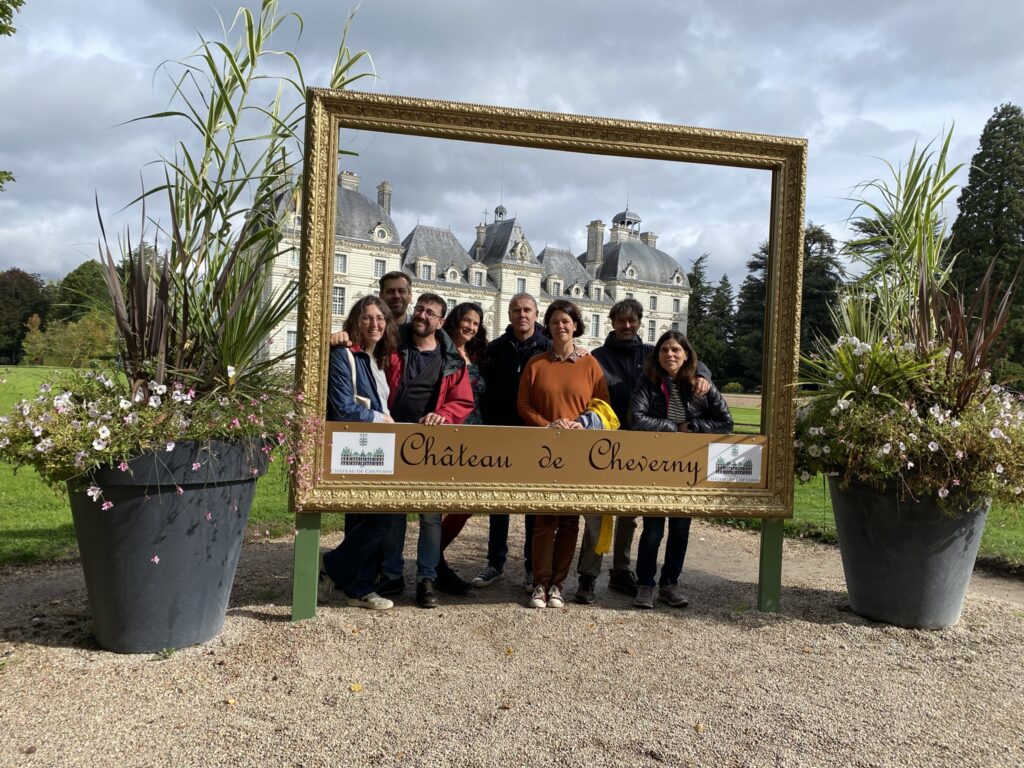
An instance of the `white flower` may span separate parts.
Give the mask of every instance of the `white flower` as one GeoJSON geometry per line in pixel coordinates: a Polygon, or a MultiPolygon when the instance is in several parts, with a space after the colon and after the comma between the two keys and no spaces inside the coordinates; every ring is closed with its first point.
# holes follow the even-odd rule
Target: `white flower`
{"type": "Polygon", "coordinates": [[[1002,474],[1004,472],[1004,468],[1002,464],[998,462],[995,468],[995,472],[998,474],[1002,474]]]}
{"type": "Polygon", "coordinates": [[[114,381],[110,379],[103,379],[102,382],[105,387],[111,390],[114,386],[114,381]]]}
{"type": "Polygon", "coordinates": [[[914,462],[910,461],[907,462],[907,467],[908,469],[912,469],[915,465],[914,466],[914,462]]]}
{"type": "Polygon", "coordinates": [[[827,454],[826,455],[830,453],[830,448],[827,444],[821,448],[823,454],[827,454]]]}
{"type": "Polygon", "coordinates": [[[95,439],[92,444],[94,450],[100,451],[106,449],[106,443],[100,439],[95,439]]]}
{"type": "Polygon", "coordinates": [[[795,439],[793,447],[796,449],[800,449],[803,445],[802,441],[798,439],[795,439]]]}
{"type": "Polygon", "coordinates": [[[175,447],[175,442],[173,441],[168,441],[166,444],[166,451],[169,452],[173,451],[175,447]]]}
{"type": "Polygon", "coordinates": [[[236,373],[236,369],[232,366],[228,365],[230,366],[227,366],[227,374],[229,378],[230,379],[234,379],[236,373]]]}
{"type": "Polygon", "coordinates": [[[997,439],[1005,437],[1005,435],[997,426],[990,431],[990,437],[997,439]]]}
{"type": "Polygon", "coordinates": [[[801,472],[800,478],[801,482],[807,482],[810,478],[811,477],[809,473],[805,470],[806,471],[801,472]]]}
{"type": "Polygon", "coordinates": [[[42,427],[36,426],[32,428],[32,432],[35,437],[39,437],[41,436],[43,431],[42,427]]]}
{"type": "Polygon", "coordinates": [[[153,390],[157,395],[164,395],[167,391],[166,385],[161,384],[154,387],[153,390]]]}
{"type": "Polygon", "coordinates": [[[1,439],[0,440],[0,449],[7,447],[10,443],[10,442],[9,438],[5,437],[1,439]]]}
{"type": "Polygon", "coordinates": [[[43,440],[35,446],[35,450],[41,453],[45,453],[49,451],[53,446],[53,441],[48,438],[43,440]]]}
{"type": "Polygon", "coordinates": [[[845,410],[849,408],[851,404],[849,400],[843,399],[837,402],[837,407],[841,410],[845,410]]]}
{"type": "Polygon", "coordinates": [[[892,447],[891,443],[886,442],[881,448],[880,451],[881,454],[890,454],[892,447]]]}
{"type": "Polygon", "coordinates": [[[954,358],[958,360],[962,358],[963,357],[962,353],[959,350],[954,353],[954,358]]]}
{"type": "Polygon", "coordinates": [[[109,428],[104,425],[99,428],[98,434],[101,439],[106,440],[109,438],[111,433],[109,428]]]}
{"type": "Polygon", "coordinates": [[[880,391],[877,385],[873,385],[871,389],[872,394],[879,394],[880,391]]]}
{"type": "Polygon", "coordinates": [[[928,447],[931,452],[935,452],[939,450],[939,445],[936,441],[933,441],[929,442],[928,447]]]}
{"type": "Polygon", "coordinates": [[[813,457],[818,457],[821,453],[821,448],[816,445],[810,445],[807,450],[809,455],[813,457]]]}
{"type": "Polygon", "coordinates": [[[98,499],[102,492],[100,488],[96,485],[92,485],[86,491],[87,495],[95,501],[98,499]]]}
{"type": "Polygon", "coordinates": [[[938,494],[939,498],[943,498],[942,499],[946,498],[949,494],[949,492],[947,488],[944,487],[939,489],[938,494]]]}
{"type": "Polygon", "coordinates": [[[898,444],[900,451],[904,451],[906,450],[906,446],[901,440],[898,444]]]}
{"type": "Polygon", "coordinates": [[[133,397],[134,402],[141,403],[145,399],[145,395],[141,388],[138,389],[133,397]]]}
{"type": "Polygon", "coordinates": [[[836,373],[835,380],[838,381],[842,381],[845,377],[843,372],[841,371],[840,371],[836,373]]]}
{"type": "Polygon", "coordinates": [[[155,408],[160,406],[161,402],[161,398],[157,395],[149,396],[148,403],[149,406],[155,408]]]}
{"type": "Polygon", "coordinates": [[[119,407],[123,410],[128,410],[132,407],[132,403],[128,400],[123,398],[119,402],[119,407]]]}

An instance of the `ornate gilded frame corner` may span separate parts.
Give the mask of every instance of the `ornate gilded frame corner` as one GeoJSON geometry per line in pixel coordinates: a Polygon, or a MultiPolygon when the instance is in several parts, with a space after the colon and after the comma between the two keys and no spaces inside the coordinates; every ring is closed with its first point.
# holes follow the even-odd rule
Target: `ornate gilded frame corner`
{"type": "MultiPolygon", "coordinates": [[[[766,489],[681,489],[667,493],[637,486],[590,487],[567,485],[516,484],[452,487],[451,483],[398,483],[379,479],[340,482],[313,477],[292,490],[293,510],[311,512],[367,509],[407,512],[429,510],[479,512],[518,512],[557,511],[586,513],[691,511],[707,515],[761,517],[792,515],[794,403],[798,360],[807,144],[806,139],[364,93],[308,89],[307,99],[297,376],[309,413],[325,414],[330,305],[326,289],[333,249],[339,131],[349,129],[574,152],[758,169],[771,173],[771,203],[762,390],[762,433],[767,436],[766,489]]],[[[324,466],[324,440],[309,440],[297,459],[306,467],[324,466]]]]}

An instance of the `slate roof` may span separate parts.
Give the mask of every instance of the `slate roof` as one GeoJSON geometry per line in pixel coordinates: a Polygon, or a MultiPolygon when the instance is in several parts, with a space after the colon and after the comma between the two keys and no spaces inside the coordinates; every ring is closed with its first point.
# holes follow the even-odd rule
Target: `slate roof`
{"type": "Polygon", "coordinates": [[[566,288],[578,282],[584,286],[590,282],[591,278],[584,267],[569,250],[547,246],[537,257],[543,267],[543,274],[545,278],[553,274],[557,274],[564,278],[566,288]]]}
{"type": "Polygon", "coordinates": [[[447,271],[452,265],[463,274],[473,260],[450,230],[418,224],[402,242],[405,250],[403,256],[403,265],[412,267],[419,258],[426,257],[432,258],[437,262],[439,273],[447,271]]]}
{"type": "MultiPolygon", "coordinates": [[[[625,278],[625,269],[631,261],[637,272],[637,281],[671,284],[673,275],[678,271],[682,276],[682,287],[690,288],[685,272],[676,260],[668,254],[635,239],[631,239],[612,243],[605,243],[603,250],[603,261],[596,277],[606,282],[625,278]]],[[[583,253],[577,258],[581,264],[585,263],[587,254],[583,253]]]]}
{"type": "Polygon", "coordinates": [[[381,242],[374,240],[372,233],[378,224],[382,224],[390,234],[390,239],[382,242],[392,245],[399,245],[397,228],[390,216],[376,203],[355,190],[340,186],[337,190],[336,223],[336,235],[351,239],[372,242],[381,242]]]}

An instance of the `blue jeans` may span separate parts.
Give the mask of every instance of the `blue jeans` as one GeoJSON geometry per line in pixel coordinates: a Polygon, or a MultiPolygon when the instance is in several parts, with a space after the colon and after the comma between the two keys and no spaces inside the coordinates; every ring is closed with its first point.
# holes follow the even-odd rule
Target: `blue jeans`
{"type": "MultiPolygon", "coordinates": [[[[416,578],[417,582],[427,579],[436,580],[436,571],[441,555],[441,514],[420,514],[420,525],[417,548],[417,565],[416,578]]],[[[407,524],[406,515],[396,515],[385,536],[383,544],[383,561],[381,569],[385,578],[392,579],[403,577],[404,559],[403,553],[407,524]]]]}
{"type": "MultiPolygon", "coordinates": [[[[507,561],[508,549],[508,533],[510,516],[506,514],[491,514],[489,518],[489,527],[487,560],[489,565],[499,571],[503,571],[507,561]]],[[[532,544],[534,521],[534,515],[524,515],[525,539],[523,551],[525,570],[529,573],[532,569],[532,544]]]]}
{"type": "Polygon", "coordinates": [[[323,559],[325,570],[333,582],[349,597],[360,598],[374,591],[378,565],[378,555],[382,541],[391,524],[390,516],[382,515],[360,514],[345,518],[349,527],[341,544],[332,551],[325,554],[323,559]]]}
{"type": "MultiPolygon", "coordinates": [[[[643,516],[643,530],[639,542],[636,566],[637,582],[643,586],[655,587],[655,577],[659,547],[664,534],[665,518],[661,517],[643,516]]],[[[664,562],[659,581],[659,586],[676,585],[683,567],[688,542],[691,517],[673,517],[668,519],[669,530],[664,562]]]]}

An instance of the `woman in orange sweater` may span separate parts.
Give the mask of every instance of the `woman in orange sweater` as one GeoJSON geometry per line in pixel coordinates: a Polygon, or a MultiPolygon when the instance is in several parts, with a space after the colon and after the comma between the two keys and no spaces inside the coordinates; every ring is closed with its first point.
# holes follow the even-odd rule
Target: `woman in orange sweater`
{"type": "MultiPolygon", "coordinates": [[[[545,333],[552,339],[552,350],[532,357],[523,371],[518,392],[518,412],[525,425],[564,429],[583,429],[582,425],[577,419],[586,409],[592,397],[607,401],[611,398],[601,367],[586,349],[577,345],[574,340],[583,333],[583,322],[578,306],[567,300],[560,299],[551,303],[544,316],[545,333]]],[[[576,547],[579,524],[579,515],[537,515],[532,544],[533,592],[529,605],[535,608],[564,608],[561,588],[571,566],[576,547]]]]}

